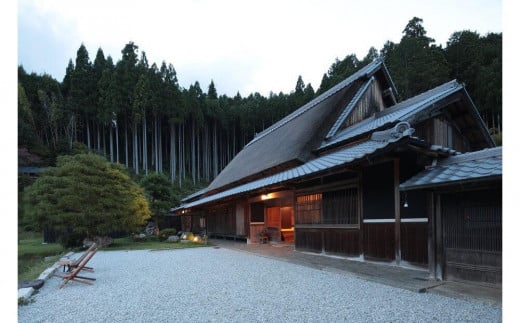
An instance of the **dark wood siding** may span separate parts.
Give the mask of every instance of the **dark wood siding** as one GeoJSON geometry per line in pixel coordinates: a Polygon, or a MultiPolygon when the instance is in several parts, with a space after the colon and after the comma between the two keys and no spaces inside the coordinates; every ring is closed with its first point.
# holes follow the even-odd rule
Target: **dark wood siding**
{"type": "Polygon", "coordinates": [[[379,85],[378,81],[373,81],[369,88],[362,97],[354,109],[349,116],[345,121],[341,129],[344,129],[351,126],[384,109],[384,104],[382,94],[382,90],[379,85]]]}
{"type": "Polygon", "coordinates": [[[391,222],[389,223],[363,223],[363,232],[364,254],[365,258],[376,258],[382,260],[395,260],[395,222],[391,222]]]}
{"type": "Polygon", "coordinates": [[[312,229],[295,229],[295,248],[299,250],[305,251],[318,252],[322,252],[323,247],[322,238],[322,232],[318,230],[312,229]]]}
{"type": "Polygon", "coordinates": [[[295,246],[298,250],[332,254],[347,256],[357,256],[360,254],[359,238],[359,229],[338,229],[340,228],[328,229],[324,228],[320,229],[307,229],[299,228],[295,230],[295,246]]]}
{"type": "Polygon", "coordinates": [[[468,152],[471,148],[468,139],[464,137],[454,123],[455,122],[449,120],[444,117],[436,117],[438,118],[433,118],[414,126],[415,130],[414,136],[424,139],[430,144],[443,146],[452,148],[460,152],[468,152]]]}
{"type": "Polygon", "coordinates": [[[206,222],[208,233],[209,236],[227,235],[232,236],[236,235],[236,219],[234,209],[229,207],[224,207],[216,209],[210,210],[207,215],[206,222]]]}
{"type": "Polygon", "coordinates": [[[359,230],[355,229],[350,230],[348,229],[331,229],[326,231],[326,233],[324,236],[324,251],[327,253],[335,254],[352,256],[356,256],[360,254],[359,241],[359,230]]]}
{"type": "Polygon", "coordinates": [[[363,197],[363,249],[365,258],[376,258],[380,260],[395,260],[395,230],[394,179],[394,162],[387,162],[368,167],[363,170],[363,181],[362,185],[363,197]]]}
{"type": "Polygon", "coordinates": [[[422,265],[428,265],[428,222],[401,222],[401,256],[402,260],[415,264],[422,265]]]}
{"type": "Polygon", "coordinates": [[[443,239],[445,251],[445,265],[444,278],[458,280],[469,280],[497,284],[501,284],[502,276],[502,225],[501,188],[490,190],[471,191],[460,193],[443,194],[441,198],[442,204],[443,239]]]}

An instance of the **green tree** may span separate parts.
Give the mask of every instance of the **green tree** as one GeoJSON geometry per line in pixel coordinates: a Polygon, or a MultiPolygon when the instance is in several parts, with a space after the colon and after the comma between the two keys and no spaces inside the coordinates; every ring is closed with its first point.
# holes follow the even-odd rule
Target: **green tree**
{"type": "Polygon", "coordinates": [[[321,94],[343,80],[347,77],[354,73],[363,66],[354,53],[346,56],[343,60],[336,59],[336,60],[331,66],[328,71],[323,77],[319,88],[317,94],[321,94]]]}
{"type": "Polygon", "coordinates": [[[449,80],[449,68],[441,47],[434,44],[435,40],[426,36],[427,32],[422,25],[423,20],[414,16],[408,23],[403,31],[403,36],[398,44],[387,42],[381,52],[383,56],[402,99],[409,98],[449,80]]]}
{"type": "MultiPolygon", "coordinates": [[[[139,70],[137,66],[138,58],[137,52],[139,47],[132,42],[128,42],[122,50],[122,59],[117,62],[112,80],[114,86],[113,91],[114,102],[117,103],[116,109],[122,117],[124,128],[125,165],[129,167],[130,150],[128,136],[129,129],[128,128],[131,124],[133,103],[134,99],[134,89],[139,77],[139,70]]],[[[133,146],[132,150],[135,149],[135,142],[132,146],[133,146]]],[[[133,164],[135,165],[137,161],[133,160],[133,164]]]]}
{"type": "Polygon", "coordinates": [[[20,82],[18,84],[18,145],[25,146],[29,147],[37,143],[37,139],[35,125],[33,116],[30,107],[30,103],[27,97],[24,89],[20,82]]]}
{"type": "MultiPolygon", "coordinates": [[[[92,137],[91,128],[92,121],[95,116],[96,94],[96,87],[97,83],[91,62],[90,61],[88,52],[85,46],[82,43],[77,52],[75,67],[70,79],[70,106],[76,118],[74,118],[76,124],[81,119],[86,131],[79,132],[82,138],[86,138],[87,147],[92,148],[91,141],[92,137]]],[[[75,127],[75,130],[83,130],[82,127],[75,127]]],[[[78,133],[74,133],[74,137],[77,138],[78,133]]]]}
{"type": "Polygon", "coordinates": [[[48,227],[60,232],[77,237],[77,243],[86,237],[92,237],[98,235],[107,235],[112,232],[122,230],[129,231],[134,230],[143,225],[150,216],[149,205],[142,188],[137,184],[125,173],[120,165],[107,162],[103,157],[93,154],[80,154],[57,157],[57,167],[48,168],[35,182],[24,191],[25,210],[25,218],[38,229],[48,227]]]}
{"type": "Polygon", "coordinates": [[[140,182],[140,184],[143,188],[148,199],[153,220],[160,228],[160,219],[167,213],[168,213],[173,204],[172,197],[172,189],[170,180],[166,175],[154,172],[152,172],[145,176],[140,182]]]}
{"type": "Polygon", "coordinates": [[[464,30],[452,34],[447,44],[445,55],[450,67],[450,77],[455,78],[464,83],[468,92],[475,101],[476,106],[489,128],[494,128],[495,131],[501,132],[502,107],[502,34],[491,33],[485,36],[481,36],[476,32],[464,30]]]}

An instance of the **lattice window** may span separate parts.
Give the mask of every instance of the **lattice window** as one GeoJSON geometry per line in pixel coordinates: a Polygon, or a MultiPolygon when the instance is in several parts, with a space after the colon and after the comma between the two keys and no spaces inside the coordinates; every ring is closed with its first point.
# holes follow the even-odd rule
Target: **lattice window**
{"type": "Polygon", "coordinates": [[[445,232],[445,243],[447,248],[454,248],[472,250],[502,251],[502,209],[499,207],[490,207],[482,206],[480,207],[447,208],[445,212],[444,228],[445,232]]]}
{"type": "Polygon", "coordinates": [[[323,192],[323,198],[322,205],[323,209],[322,216],[322,224],[359,224],[358,215],[358,209],[357,188],[349,188],[349,189],[327,192],[323,192]]]}
{"type": "Polygon", "coordinates": [[[295,220],[296,224],[317,224],[321,223],[321,206],[322,194],[312,194],[308,195],[304,195],[296,197],[296,209],[295,220]]]}

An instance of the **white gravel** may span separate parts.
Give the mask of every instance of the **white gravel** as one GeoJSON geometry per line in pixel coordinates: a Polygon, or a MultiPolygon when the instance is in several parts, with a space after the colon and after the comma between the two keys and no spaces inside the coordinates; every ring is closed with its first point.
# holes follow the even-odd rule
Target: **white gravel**
{"type": "Polygon", "coordinates": [[[57,277],[50,278],[34,297],[34,303],[18,307],[19,322],[378,322],[498,322],[502,320],[501,307],[469,302],[427,293],[421,294],[362,280],[346,274],[318,270],[244,252],[209,247],[192,249],[153,251],[98,251],[89,263],[96,272],[81,274],[97,278],[92,286],[70,282],[61,289],[57,289],[61,279],[57,277]]]}

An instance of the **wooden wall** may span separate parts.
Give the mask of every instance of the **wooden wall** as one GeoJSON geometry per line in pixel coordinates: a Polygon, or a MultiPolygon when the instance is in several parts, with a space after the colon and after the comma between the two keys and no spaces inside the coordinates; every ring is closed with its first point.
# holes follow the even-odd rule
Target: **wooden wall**
{"type": "Polygon", "coordinates": [[[401,259],[416,265],[428,265],[428,222],[425,221],[417,222],[401,222],[401,259]]]}
{"type": "Polygon", "coordinates": [[[228,206],[213,209],[207,212],[206,219],[206,223],[207,227],[208,235],[230,235],[228,236],[236,235],[236,219],[234,210],[231,206],[227,207],[228,206]]]}
{"type": "Polygon", "coordinates": [[[307,251],[347,256],[360,256],[359,229],[325,228],[297,228],[295,232],[295,246],[297,250],[307,251]]]}
{"type": "Polygon", "coordinates": [[[444,278],[452,280],[468,280],[494,284],[501,284],[502,280],[502,210],[501,201],[502,196],[501,187],[493,189],[442,194],[441,199],[442,232],[443,236],[444,253],[443,257],[444,261],[444,278]]]}
{"type": "Polygon", "coordinates": [[[388,220],[388,222],[378,222],[374,223],[368,222],[363,222],[363,241],[364,257],[369,259],[372,258],[376,258],[382,260],[386,260],[390,261],[395,259],[395,221],[388,220]]]}
{"type": "Polygon", "coordinates": [[[374,258],[382,260],[390,261],[395,259],[395,228],[394,173],[394,163],[391,161],[367,167],[363,171],[363,180],[362,184],[363,190],[363,249],[365,258],[374,258]]]}

